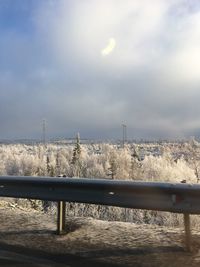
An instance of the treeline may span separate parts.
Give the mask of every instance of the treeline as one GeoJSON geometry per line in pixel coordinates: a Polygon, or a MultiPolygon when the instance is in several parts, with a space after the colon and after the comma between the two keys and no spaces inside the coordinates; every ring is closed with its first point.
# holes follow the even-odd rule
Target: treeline
{"type": "Polygon", "coordinates": [[[35,176],[50,176],[54,177],[64,175],[68,177],[106,178],[111,179],[125,179],[151,181],[166,181],[179,182],[183,180],[194,183],[198,182],[199,176],[199,146],[195,143],[187,143],[179,147],[170,147],[166,146],[160,147],[161,153],[158,157],[152,154],[141,157],[140,149],[140,145],[131,144],[127,145],[123,148],[116,145],[105,144],[93,145],[81,145],[78,136],[75,145],[71,145],[59,146],[54,144],[29,146],[20,144],[16,145],[0,145],[0,175],[12,175],[35,176]]]}

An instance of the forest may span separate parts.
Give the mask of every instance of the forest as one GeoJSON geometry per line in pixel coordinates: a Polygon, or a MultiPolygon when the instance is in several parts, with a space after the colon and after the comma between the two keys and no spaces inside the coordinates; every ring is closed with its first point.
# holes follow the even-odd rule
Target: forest
{"type": "Polygon", "coordinates": [[[81,144],[78,137],[73,144],[53,144],[55,143],[29,145],[21,144],[0,144],[0,175],[43,176],[47,176],[54,177],[59,176],[74,177],[99,178],[136,180],[170,182],[181,182],[183,179],[190,183],[198,183],[200,172],[200,144],[193,139],[189,142],[165,143],[161,144],[157,143],[139,144],[130,143],[124,145],[103,143],[99,144],[81,144]]]}

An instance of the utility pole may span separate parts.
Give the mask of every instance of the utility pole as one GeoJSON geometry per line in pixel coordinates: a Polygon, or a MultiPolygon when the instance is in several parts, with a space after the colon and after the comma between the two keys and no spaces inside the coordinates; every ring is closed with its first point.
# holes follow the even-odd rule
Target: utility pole
{"type": "Polygon", "coordinates": [[[127,140],[127,126],[124,124],[122,124],[123,136],[123,149],[125,144],[125,143],[127,140]]]}
{"type": "Polygon", "coordinates": [[[45,147],[46,143],[46,121],[47,120],[43,119],[42,124],[42,138],[43,144],[45,147]]]}

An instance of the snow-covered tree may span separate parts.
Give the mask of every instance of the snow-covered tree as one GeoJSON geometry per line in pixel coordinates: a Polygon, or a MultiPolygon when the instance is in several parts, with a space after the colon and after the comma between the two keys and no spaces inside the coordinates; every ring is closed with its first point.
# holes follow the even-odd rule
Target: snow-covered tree
{"type": "Polygon", "coordinates": [[[82,166],[81,157],[81,153],[80,136],[78,132],[76,139],[75,147],[74,147],[72,159],[71,163],[72,165],[72,176],[79,177],[80,177],[81,168],[82,166]]]}

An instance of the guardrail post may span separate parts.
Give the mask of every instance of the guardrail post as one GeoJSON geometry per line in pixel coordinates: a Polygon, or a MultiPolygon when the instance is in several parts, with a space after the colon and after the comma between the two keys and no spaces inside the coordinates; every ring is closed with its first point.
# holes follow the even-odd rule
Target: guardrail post
{"type": "Polygon", "coordinates": [[[190,222],[190,215],[187,213],[185,213],[184,215],[184,219],[185,233],[185,237],[186,249],[189,253],[191,250],[191,237],[190,222]]]}
{"type": "Polygon", "coordinates": [[[58,235],[66,233],[65,232],[65,223],[66,207],[66,202],[62,201],[60,201],[58,202],[57,217],[57,233],[58,235]]]}

